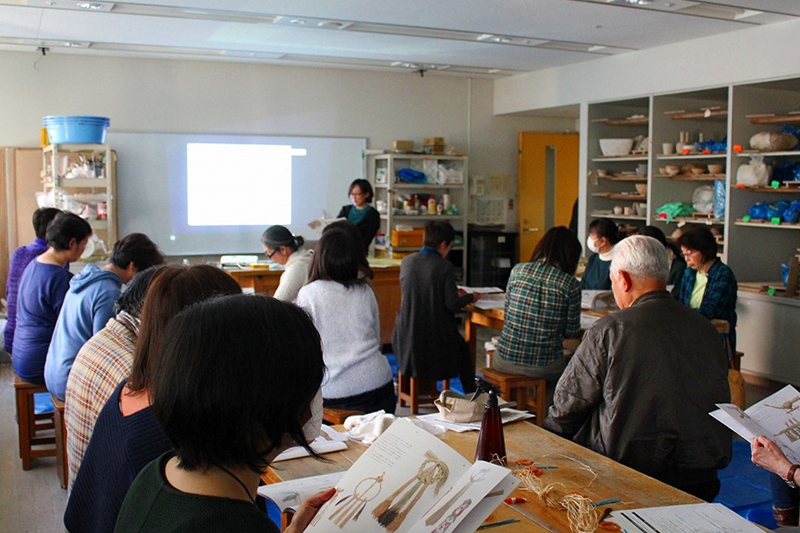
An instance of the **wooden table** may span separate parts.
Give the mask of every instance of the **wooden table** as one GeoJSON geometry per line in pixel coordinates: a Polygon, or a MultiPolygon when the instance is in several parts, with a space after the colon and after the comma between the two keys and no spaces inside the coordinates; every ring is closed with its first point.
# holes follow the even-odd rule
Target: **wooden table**
{"type": "MultiPolygon", "coordinates": [[[[401,295],[399,280],[399,265],[386,266],[382,264],[379,268],[376,264],[373,268],[374,275],[372,282],[379,308],[381,339],[381,344],[390,344],[397,313],[400,307],[401,295]]],[[[252,269],[225,270],[244,288],[250,289],[256,293],[272,296],[277,288],[283,270],[252,269]]]]}
{"type": "MultiPolygon", "coordinates": [[[[701,500],[555,435],[530,423],[522,421],[506,425],[504,433],[508,457],[511,465],[518,459],[530,459],[544,465],[557,460],[564,464],[563,456],[577,460],[591,468],[597,475],[596,480],[588,487],[579,490],[595,502],[614,497],[620,497],[622,502],[610,505],[614,510],[697,503],[701,500]]],[[[566,512],[548,508],[532,493],[518,487],[512,495],[528,499],[526,503],[513,505],[502,504],[492,515],[488,521],[493,522],[515,517],[521,521],[497,528],[497,533],[570,532],[566,512]]],[[[349,450],[325,455],[331,462],[323,462],[310,458],[306,458],[283,462],[269,468],[262,478],[268,483],[347,470],[351,464],[357,460],[366,448],[356,443],[348,443],[349,450]]],[[[447,432],[443,437],[444,441],[471,461],[474,457],[478,432],[461,433],[447,432]]],[[[567,470],[561,473],[558,469],[545,471],[540,480],[556,482],[570,474],[567,470]]]]}

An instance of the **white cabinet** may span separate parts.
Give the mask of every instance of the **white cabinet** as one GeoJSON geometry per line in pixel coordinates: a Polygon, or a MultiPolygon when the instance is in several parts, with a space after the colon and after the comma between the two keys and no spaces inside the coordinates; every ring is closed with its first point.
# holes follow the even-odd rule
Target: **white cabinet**
{"type": "MultiPolygon", "coordinates": [[[[116,199],[116,153],[107,145],[85,144],[57,144],[46,146],[43,150],[43,161],[42,180],[45,194],[52,195],[52,203],[54,207],[73,212],[82,216],[89,222],[95,235],[105,243],[108,253],[118,238],[117,208],[116,199]],[[72,177],[80,172],[71,171],[76,164],[87,173],[72,177]],[[85,177],[92,174],[96,177],[85,177]]],[[[98,246],[90,260],[107,258],[98,246]]]]}
{"type": "Polygon", "coordinates": [[[418,251],[422,247],[421,230],[429,220],[448,220],[456,230],[456,239],[449,257],[456,267],[456,275],[459,280],[466,280],[466,261],[468,189],[468,157],[462,156],[387,153],[368,155],[368,174],[375,189],[374,205],[379,209],[381,216],[379,235],[383,234],[383,242],[375,245],[376,255],[398,258],[418,251]],[[402,181],[399,176],[408,169],[424,175],[424,182],[414,182],[402,181]],[[398,232],[398,225],[401,230],[407,228],[415,228],[415,232],[398,232]],[[432,198],[433,208],[429,210],[429,202],[432,198]]]}

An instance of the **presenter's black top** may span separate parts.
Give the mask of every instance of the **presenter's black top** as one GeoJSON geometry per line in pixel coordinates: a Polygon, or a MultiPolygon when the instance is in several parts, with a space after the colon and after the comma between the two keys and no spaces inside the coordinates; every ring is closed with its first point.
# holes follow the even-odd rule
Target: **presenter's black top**
{"type": "Polygon", "coordinates": [[[179,491],[169,484],[164,473],[167,461],[174,455],[170,452],[151,462],[144,468],[131,487],[122,506],[114,532],[119,533],[142,533],[146,532],[161,533],[214,533],[226,531],[245,533],[279,533],[278,527],[261,511],[254,504],[241,500],[192,494],[179,491]]]}
{"type": "Polygon", "coordinates": [[[364,244],[364,249],[366,253],[379,228],[380,222],[380,214],[375,208],[369,205],[365,209],[360,210],[351,205],[345,205],[340,211],[337,218],[345,218],[354,224],[361,234],[364,244]]]}

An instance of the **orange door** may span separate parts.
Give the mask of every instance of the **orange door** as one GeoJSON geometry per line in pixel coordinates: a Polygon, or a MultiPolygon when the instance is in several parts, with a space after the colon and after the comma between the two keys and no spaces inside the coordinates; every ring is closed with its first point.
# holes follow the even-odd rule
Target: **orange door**
{"type": "Polygon", "coordinates": [[[579,138],[577,133],[556,133],[520,132],[519,137],[518,212],[520,235],[520,261],[524,262],[529,260],[535,247],[548,229],[558,225],[569,226],[574,203],[578,197],[579,138]]]}

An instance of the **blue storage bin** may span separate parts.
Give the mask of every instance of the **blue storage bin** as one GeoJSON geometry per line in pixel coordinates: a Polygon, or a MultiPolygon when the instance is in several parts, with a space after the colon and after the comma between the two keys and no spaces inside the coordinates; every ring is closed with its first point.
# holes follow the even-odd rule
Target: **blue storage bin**
{"type": "Polygon", "coordinates": [[[47,128],[49,143],[54,144],[105,144],[107,130],[111,122],[107,117],[84,116],[45,116],[42,124],[47,128]]]}

